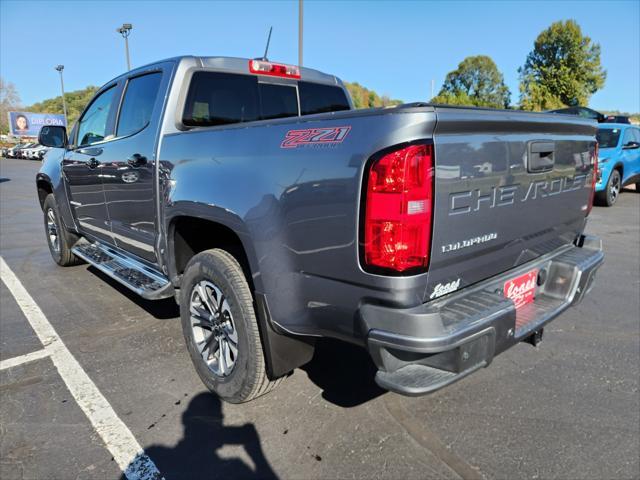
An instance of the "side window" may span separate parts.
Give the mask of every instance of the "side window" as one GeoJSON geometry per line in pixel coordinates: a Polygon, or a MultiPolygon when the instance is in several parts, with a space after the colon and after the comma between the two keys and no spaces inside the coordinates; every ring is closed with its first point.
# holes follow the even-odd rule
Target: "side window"
{"type": "Polygon", "coordinates": [[[298,115],[298,102],[296,88],[293,86],[280,85],[276,84],[260,83],[259,86],[261,109],[261,119],[271,119],[289,117],[298,115]]]}
{"type": "Polygon", "coordinates": [[[150,121],[158,92],[162,75],[159,71],[130,79],[127,84],[119,116],[117,131],[117,136],[125,136],[133,134],[141,130],[147,126],[150,121]]]}
{"type": "Polygon", "coordinates": [[[248,75],[240,75],[212,72],[195,72],[192,78],[183,115],[183,124],[189,126],[213,126],[252,121],[259,119],[258,104],[258,87],[256,78],[248,75]]]}
{"type": "Polygon", "coordinates": [[[640,129],[636,128],[631,128],[632,134],[632,141],[634,141],[638,143],[640,143],[640,129]]]}
{"type": "Polygon", "coordinates": [[[106,135],[107,124],[112,105],[113,97],[116,91],[115,86],[100,94],[92,103],[78,123],[78,146],[87,146],[104,140],[106,135]]]}
{"type": "Polygon", "coordinates": [[[301,115],[315,114],[345,110],[349,110],[349,103],[343,90],[339,87],[300,81],[298,85],[300,98],[301,110],[301,115]]]}
{"type": "Polygon", "coordinates": [[[623,147],[633,141],[635,141],[634,136],[633,128],[626,128],[623,138],[622,145],[623,147]]]}

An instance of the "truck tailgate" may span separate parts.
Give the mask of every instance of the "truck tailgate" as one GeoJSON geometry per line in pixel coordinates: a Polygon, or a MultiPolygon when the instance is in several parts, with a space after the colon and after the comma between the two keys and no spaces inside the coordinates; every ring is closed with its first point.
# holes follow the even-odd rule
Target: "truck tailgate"
{"type": "Polygon", "coordinates": [[[595,122],[570,116],[498,111],[438,108],[434,135],[435,155],[435,202],[431,256],[425,302],[429,300],[508,270],[572,242],[583,229],[590,200],[596,127],[595,122]]]}

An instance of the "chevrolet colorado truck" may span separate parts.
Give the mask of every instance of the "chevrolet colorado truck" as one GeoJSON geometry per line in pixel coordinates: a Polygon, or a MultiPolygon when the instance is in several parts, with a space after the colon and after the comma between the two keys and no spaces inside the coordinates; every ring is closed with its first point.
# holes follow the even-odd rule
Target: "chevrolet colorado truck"
{"type": "Polygon", "coordinates": [[[294,369],[311,360],[317,337],[331,337],[365,347],[378,369],[375,380],[383,388],[412,396],[432,392],[490,364],[496,355],[524,340],[537,345],[545,324],[588,294],[603,256],[600,240],[583,234],[592,203],[597,165],[596,122],[562,115],[449,107],[418,103],[378,109],[355,110],[340,79],[315,70],[261,60],[188,56],[162,61],[127,72],[104,85],[88,105],[69,135],[63,127],[44,126],[39,143],[52,148],[35,179],[48,245],[53,258],[61,267],[87,262],[148,300],[174,297],[179,304],[184,338],[195,369],[207,387],[229,402],[245,402],[269,391],[294,369]]]}

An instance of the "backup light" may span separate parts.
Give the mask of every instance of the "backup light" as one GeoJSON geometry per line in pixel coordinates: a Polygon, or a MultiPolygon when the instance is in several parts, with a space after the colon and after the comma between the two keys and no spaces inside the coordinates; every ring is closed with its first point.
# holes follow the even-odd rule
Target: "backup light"
{"type": "Polygon", "coordinates": [[[295,66],[282,64],[278,64],[262,60],[249,60],[249,69],[250,73],[288,78],[293,78],[297,79],[301,78],[299,67],[295,66]]]}
{"type": "Polygon", "coordinates": [[[375,267],[401,272],[416,268],[426,268],[428,264],[431,239],[431,228],[433,205],[433,146],[429,144],[412,145],[384,155],[371,164],[367,183],[364,228],[364,259],[366,266],[375,267]]]}

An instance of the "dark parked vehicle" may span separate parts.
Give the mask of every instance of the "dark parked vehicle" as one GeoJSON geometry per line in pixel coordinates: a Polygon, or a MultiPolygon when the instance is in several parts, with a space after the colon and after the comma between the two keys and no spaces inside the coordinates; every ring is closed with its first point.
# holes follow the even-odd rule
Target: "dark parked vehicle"
{"type": "Polygon", "coordinates": [[[587,107],[581,107],[570,107],[548,111],[547,113],[556,113],[579,116],[583,118],[589,118],[595,120],[599,123],[620,123],[631,124],[630,120],[628,116],[620,115],[606,115],[587,107]]]}
{"type": "Polygon", "coordinates": [[[609,123],[630,124],[631,124],[631,122],[628,116],[620,115],[607,115],[605,118],[605,122],[609,123]]]}
{"type": "Polygon", "coordinates": [[[607,117],[603,114],[595,110],[591,109],[587,107],[568,107],[560,109],[551,110],[546,113],[556,113],[570,115],[575,115],[579,116],[583,118],[587,118],[595,120],[600,123],[606,121],[607,117]]]}
{"type": "Polygon", "coordinates": [[[582,234],[592,205],[596,172],[596,122],[562,115],[410,104],[381,109],[355,110],[340,79],[317,71],[258,60],[215,57],[180,57],[135,69],[105,84],[88,105],[68,138],[64,127],[43,127],[39,142],[51,148],[36,179],[48,245],[55,261],[64,267],[86,261],[146,299],[173,297],[179,302],[184,336],[193,364],[206,386],[229,402],[245,402],[269,391],[288,373],[311,359],[317,337],[332,337],[366,347],[378,369],[376,381],[385,388],[411,396],[434,391],[490,364],[496,355],[522,341],[538,344],[545,324],[585,297],[604,258],[599,239],[582,234]]]}

